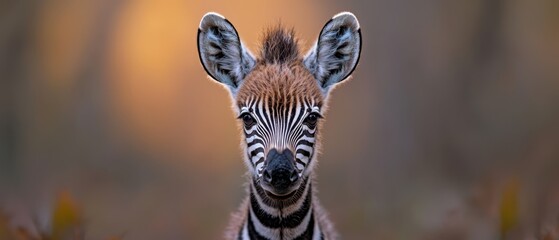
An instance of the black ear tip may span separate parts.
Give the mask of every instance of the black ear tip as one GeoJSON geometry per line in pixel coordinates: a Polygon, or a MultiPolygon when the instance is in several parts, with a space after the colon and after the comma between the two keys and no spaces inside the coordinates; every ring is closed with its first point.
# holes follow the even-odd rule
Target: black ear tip
{"type": "Polygon", "coordinates": [[[218,13],[214,12],[207,12],[202,18],[199,25],[199,29],[206,29],[210,26],[213,26],[218,25],[218,22],[225,21],[226,21],[226,18],[218,13]]]}
{"type": "Polygon", "coordinates": [[[355,29],[360,29],[360,25],[358,20],[356,16],[353,13],[346,11],[336,14],[334,17],[332,17],[331,21],[337,22],[341,24],[342,25],[347,25],[351,26],[355,29]]]}

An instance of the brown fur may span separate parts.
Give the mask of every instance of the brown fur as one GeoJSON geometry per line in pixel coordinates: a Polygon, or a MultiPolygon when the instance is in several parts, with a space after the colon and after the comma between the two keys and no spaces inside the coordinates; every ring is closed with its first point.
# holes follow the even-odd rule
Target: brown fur
{"type": "Polygon", "coordinates": [[[245,197],[240,206],[238,211],[232,214],[230,220],[229,219],[229,224],[225,232],[224,237],[227,240],[236,240],[239,233],[244,224],[247,217],[248,212],[247,210],[249,207],[249,197],[245,197]]]}
{"type": "Polygon", "coordinates": [[[292,63],[290,67],[282,64],[259,64],[246,78],[237,95],[237,103],[244,103],[248,98],[256,96],[261,97],[281,105],[287,104],[298,99],[314,100],[320,107],[323,102],[323,97],[318,85],[312,76],[301,63],[292,63]]]}
{"type": "Polygon", "coordinates": [[[258,64],[250,74],[245,79],[239,90],[236,101],[241,103],[251,96],[265,97],[282,104],[288,103],[297,99],[295,98],[305,98],[308,100],[314,100],[318,106],[322,106],[324,99],[316,80],[303,64],[299,49],[298,41],[294,35],[293,30],[285,30],[280,25],[269,31],[264,35],[261,54],[258,59],[258,64]]]}
{"type": "MultiPolygon", "coordinates": [[[[322,92],[315,78],[304,65],[302,61],[303,57],[300,53],[298,42],[294,35],[293,30],[286,30],[279,26],[268,31],[263,38],[262,48],[255,67],[245,78],[237,94],[236,99],[237,105],[241,105],[251,98],[255,97],[262,98],[269,104],[277,106],[288,106],[290,103],[305,100],[310,101],[314,101],[317,106],[322,108],[324,113],[326,106],[326,97],[322,92]]],[[[338,236],[327,216],[327,212],[322,207],[316,198],[313,199],[313,209],[315,217],[324,235],[325,239],[337,239],[338,236]]],[[[249,199],[247,196],[241,205],[240,210],[232,216],[229,226],[225,234],[226,239],[235,239],[246,220],[247,216],[247,210],[249,206],[249,199]]],[[[320,144],[319,133],[316,134],[317,142],[315,146],[315,151],[319,151],[320,144]]],[[[316,195],[314,191],[310,194],[316,195]]]]}

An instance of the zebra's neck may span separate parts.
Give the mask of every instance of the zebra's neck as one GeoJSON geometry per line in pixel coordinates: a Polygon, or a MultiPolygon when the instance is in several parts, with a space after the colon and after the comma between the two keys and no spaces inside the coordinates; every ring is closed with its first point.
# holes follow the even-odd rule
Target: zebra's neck
{"type": "Polygon", "coordinates": [[[250,194],[246,220],[240,231],[239,239],[268,239],[272,240],[279,239],[320,239],[320,230],[315,220],[312,201],[313,197],[312,185],[310,176],[304,178],[300,188],[289,198],[282,200],[273,199],[267,196],[264,190],[254,178],[251,182],[249,194],[250,194]]]}

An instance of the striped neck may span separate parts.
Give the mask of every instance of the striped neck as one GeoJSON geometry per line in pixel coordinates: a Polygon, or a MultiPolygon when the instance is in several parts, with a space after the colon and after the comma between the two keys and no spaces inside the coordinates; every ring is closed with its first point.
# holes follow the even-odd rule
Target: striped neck
{"type": "Polygon", "coordinates": [[[315,221],[312,200],[313,196],[312,187],[310,176],[304,178],[300,188],[289,198],[280,200],[268,197],[265,192],[256,179],[253,178],[250,185],[250,195],[247,219],[240,232],[239,239],[313,239],[314,235],[320,236],[320,231],[315,221]]]}

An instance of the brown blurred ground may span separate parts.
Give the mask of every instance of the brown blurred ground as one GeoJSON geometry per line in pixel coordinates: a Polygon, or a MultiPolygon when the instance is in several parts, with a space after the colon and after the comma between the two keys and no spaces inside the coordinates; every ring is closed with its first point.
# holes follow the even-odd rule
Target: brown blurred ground
{"type": "Polygon", "coordinates": [[[29,224],[30,218],[47,219],[54,196],[63,189],[71,192],[83,206],[90,240],[123,233],[126,239],[220,239],[229,217],[242,199],[244,165],[240,159],[238,133],[227,92],[206,77],[197,57],[195,39],[199,19],[208,11],[217,11],[233,22],[245,43],[256,52],[260,30],[280,20],[285,25],[295,27],[306,48],[312,44],[324,23],[339,11],[353,11],[361,21],[364,42],[361,61],[352,81],[335,90],[327,118],[319,175],[320,198],[345,239],[499,239],[543,239],[540,232],[559,227],[559,2],[555,0],[528,0],[416,1],[394,0],[355,1],[58,1],[0,1],[0,206],[13,216],[16,224],[29,224]]]}

